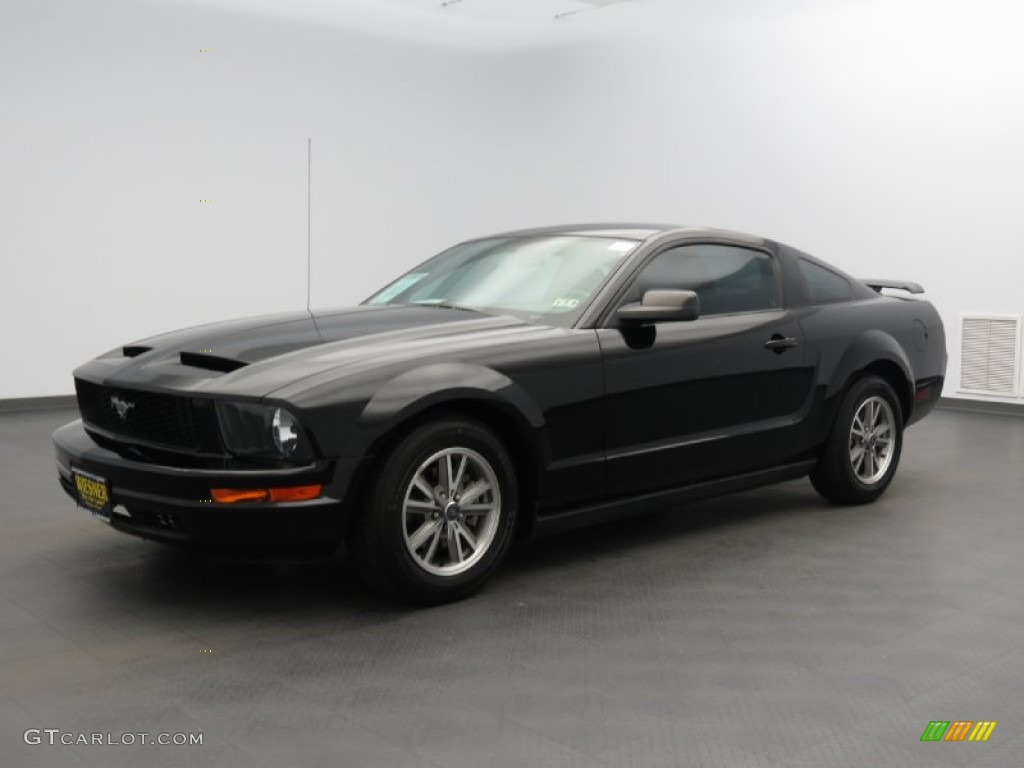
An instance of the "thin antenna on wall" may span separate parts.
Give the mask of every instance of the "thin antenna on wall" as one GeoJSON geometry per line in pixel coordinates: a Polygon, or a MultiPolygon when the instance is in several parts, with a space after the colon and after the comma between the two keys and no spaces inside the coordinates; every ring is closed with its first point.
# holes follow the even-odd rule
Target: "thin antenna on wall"
{"type": "Polygon", "coordinates": [[[311,138],[308,138],[307,143],[307,290],[306,305],[307,313],[312,315],[311,310],[311,138]]]}

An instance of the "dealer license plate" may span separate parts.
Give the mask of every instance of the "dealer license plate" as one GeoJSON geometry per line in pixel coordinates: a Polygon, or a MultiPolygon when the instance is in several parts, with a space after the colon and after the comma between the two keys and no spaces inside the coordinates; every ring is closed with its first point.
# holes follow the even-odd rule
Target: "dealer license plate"
{"type": "Polygon", "coordinates": [[[111,507],[108,481],[103,477],[78,469],[72,468],[72,477],[78,502],[81,506],[89,510],[95,516],[106,522],[110,523],[111,513],[111,507]]]}

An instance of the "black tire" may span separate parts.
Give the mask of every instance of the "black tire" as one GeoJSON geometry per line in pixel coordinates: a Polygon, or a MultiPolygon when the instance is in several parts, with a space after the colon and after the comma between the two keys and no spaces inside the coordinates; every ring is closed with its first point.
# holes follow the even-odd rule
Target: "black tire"
{"type": "MultiPolygon", "coordinates": [[[[843,400],[829,436],[823,448],[817,465],[810,476],[813,486],[823,497],[837,504],[854,505],[873,502],[885,491],[896,472],[902,450],[903,432],[903,415],[897,396],[889,383],[878,376],[870,375],[856,380],[850,387],[843,400]],[[880,420],[888,419],[891,435],[890,453],[887,461],[879,460],[878,451],[885,451],[883,440],[887,432],[879,428],[873,439],[866,439],[854,433],[855,419],[869,414],[865,409],[877,405],[880,420]],[[869,472],[871,465],[878,471],[869,472]],[[883,400],[887,407],[880,405],[883,400]]],[[[870,435],[874,430],[867,429],[866,434],[870,435]]]]}
{"type": "Polygon", "coordinates": [[[394,441],[372,476],[349,537],[348,548],[365,582],[389,596],[417,604],[436,604],[461,599],[478,589],[499,565],[510,547],[518,513],[518,487],[515,467],[504,445],[487,427],[471,419],[453,416],[422,423],[394,441]],[[493,484],[497,488],[471,500],[469,507],[489,507],[489,512],[462,511],[452,498],[440,503],[438,494],[430,498],[413,481],[417,477],[436,490],[447,485],[440,473],[445,471],[445,456],[424,464],[445,451],[460,451],[452,454],[453,475],[464,455],[467,461],[454,495],[493,484]],[[414,555],[409,541],[421,526],[441,526],[439,534],[430,529],[428,537],[414,555]],[[435,510],[414,511],[411,504],[436,504],[435,510]],[[472,550],[467,534],[480,545],[480,554],[472,550]],[[467,556],[462,560],[449,553],[449,548],[467,556]],[[436,470],[438,478],[434,484],[432,474],[436,470]]]}

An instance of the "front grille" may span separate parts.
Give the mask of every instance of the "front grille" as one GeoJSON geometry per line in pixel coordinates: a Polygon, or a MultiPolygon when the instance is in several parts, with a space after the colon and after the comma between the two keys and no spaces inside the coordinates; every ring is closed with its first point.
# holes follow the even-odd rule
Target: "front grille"
{"type": "Polygon", "coordinates": [[[111,435],[135,441],[192,452],[218,452],[219,444],[216,417],[212,402],[206,400],[98,385],[81,379],[75,379],[77,398],[83,420],[88,424],[111,435]]]}

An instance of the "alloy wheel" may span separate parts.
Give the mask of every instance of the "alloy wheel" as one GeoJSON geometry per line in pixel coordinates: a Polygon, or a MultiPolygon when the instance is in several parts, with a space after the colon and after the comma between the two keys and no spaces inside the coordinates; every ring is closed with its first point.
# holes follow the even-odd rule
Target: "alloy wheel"
{"type": "Polygon", "coordinates": [[[849,460],[854,473],[858,480],[865,485],[873,485],[885,477],[894,456],[895,418],[891,405],[884,397],[873,396],[864,400],[855,412],[850,430],[849,441],[849,460]]]}
{"type": "Polygon", "coordinates": [[[403,528],[406,547],[418,567],[432,574],[440,576],[454,576],[471,568],[485,555],[495,538],[501,513],[501,493],[495,470],[482,455],[468,448],[454,447],[436,452],[419,465],[406,490],[403,502],[403,528]]]}

